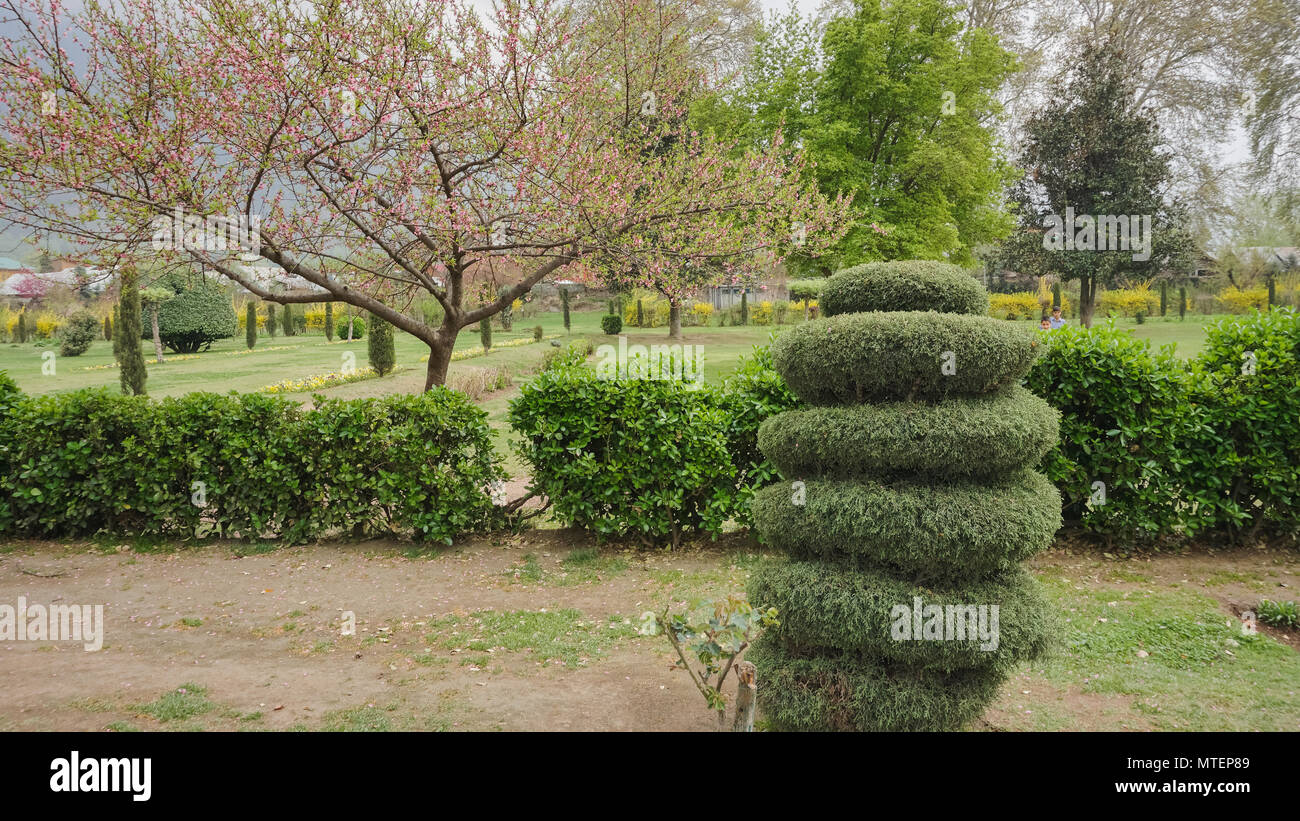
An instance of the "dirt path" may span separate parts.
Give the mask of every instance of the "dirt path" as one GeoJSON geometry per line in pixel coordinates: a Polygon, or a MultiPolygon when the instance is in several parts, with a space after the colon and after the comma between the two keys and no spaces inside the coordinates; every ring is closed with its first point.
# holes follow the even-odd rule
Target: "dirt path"
{"type": "MultiPolygon", "coordinates": [[[[0,641],[0,730],[229,729],[710,730],[714,723],[685,674],[673,671],[661,640],[635,636],[636,614],[668,603],[743,589],[746,569],[756,558],[753,545],[736,539],[719,547],[673,554],[595,551],[576,533],[541,531],[422,554],[401,543],[325,544],[239,557],[239,545],[216,545],[165,553],[139,553],[121,548],[29,542],[0,550],[0,603],[104,604],[107,636],[102,651],[90,652],[71,642],[0,641]],[[356,615],[356,635],[340,633],[348,611],[356,615]]],[[[1234,602],[1257,601],[1260,589],[1297,584],[1297,560],[1268,555],[1157,557],[1144,562],[1110,562],[1089,554],[1055,551],[1034,562],[1040,573],[1066,574],[1079,585],[1164,584],[1172,580],[1207,579],[1205,589],[1230,611],[1234,602]]],[[[1122,704],[1110,697],[1064,691],[1050,695],[1061,708],[1101,727],[1122,704]]],[[[1007,682],[1006,694],[983,722],[986,729],[1015,729],[1023,689],[1047,686],[1028,672],[1007,682]]]]}

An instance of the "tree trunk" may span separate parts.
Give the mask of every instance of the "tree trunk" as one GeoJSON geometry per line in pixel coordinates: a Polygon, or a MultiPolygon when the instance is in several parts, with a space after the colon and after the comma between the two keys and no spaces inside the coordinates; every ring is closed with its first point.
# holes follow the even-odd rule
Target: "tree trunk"
{"type": "Polygon", "coordinates": [[[756,667],[752,662],[742,661],[736,664],[736,673],[738,678],[735,714],[731,730],[735,732],[753,732],[756,690],[756,667]]]}
{"type": "Polygon", "coordinates": [[[435,386],[445,385],[449,367],[450,359],[454,346],[456,337],[454,333],[449,336],[444,335],[440,330],[434,342],[429,344],[430,350],[424,390],[429,391],[435,386]]]}
{"type": "Polygon", "coordinates": [[[1080,277],[1080,324],[1087,328],[1091,328],[1094,309],[1095,287],[1095,277],[1080,277]]]}
{"type": "Polygon", "coordinates": [[[164,363],[163,347],[160,338],[159,325],[159,303],[154,301],[151,305],[151,319],[152,333],[157,363],[164,363]]]}
{"type": "Polygon", "coordinates": [[[682,339],[681,316],[681,308],[679,305],[670,303],[669,338],[677,340],[682,339]]]}

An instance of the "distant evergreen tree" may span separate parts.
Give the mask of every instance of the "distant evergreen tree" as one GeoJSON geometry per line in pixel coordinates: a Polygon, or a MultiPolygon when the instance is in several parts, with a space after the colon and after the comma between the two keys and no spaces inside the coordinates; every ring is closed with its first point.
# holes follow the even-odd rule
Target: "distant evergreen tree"
{"type": "Polygon", "coordinates": [[[368,329],[368,355],[369,363],[380,376],[384,375],[392,371],[395,365],[395,356],[393,326],[381,317],[372,314],[368,329]]]}
{"type": "Polygon", "coordinates": [[[123,395],[144,395],[147,372],[141,348],[141,340],[143,335],[141,302],[136,274],[132,272],[125,276],[119,312],[120,319],[117,324],[120,382],[123,395]]]}
{"type": "Polygon", "coordinates": [[[249,350],[254,349],[257,339],[257,318],[255,302],[249,301],[246,306],[245,319],[246,317],[246,345],[249,350]]]}
{"type": "Polygon", "coordinates": [[[111,342],[113,339],[113,331],[112,320],[110,316],[106,316],[104,320],[103,331],[105,340],[111,342]]]}
{"type": "Polygon", "coordinates": [[[266,303],[267,307],[267,316],[266,327],[269,334],[272,339],[276,338],[278,322],[275,303],[266,303]]]}
{"type": "Polygon", "coordinates": [[[328,341],[333,341],[334,333],[334,329],[333,310],[332,303],[328,302],[325,305],[324,331],[328,341]]]}
{"type": "Polygon", "coordinates": [[[481,344],[485,351],[490,350],[492,343],[492,336],[490,319],[486,318],[480,321],[479,325],[481,344]]]}
{"type": "Polygon", "coordinates": [[[570,304],[568,290],[560,287],[559,292],[562,304],[564,327],[568,333],[571,327],[570,320],[570,304]]]}
{"type": "Polygon", "coordinates": [[[288,337],[295,335],[291,305],[285,305],[282,307],[283,327],[285,336],[288,337]]]}

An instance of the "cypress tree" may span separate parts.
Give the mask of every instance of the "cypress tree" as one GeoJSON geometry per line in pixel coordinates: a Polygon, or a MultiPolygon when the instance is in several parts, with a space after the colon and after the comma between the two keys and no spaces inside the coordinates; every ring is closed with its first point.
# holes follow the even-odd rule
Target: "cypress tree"
{"type": "Polygon", "coordinates": [[[740,312],[740,325],[747,325],[749,316],[747,298],[747,291],[742,290],[740,312]]]}
{"type": "Polygon", "coordinates": [[[120,336],[118,329],[120,326],[120,302],[114,304],[113,309],[113,324],[112,322],[113,334],[112,338],[114,359],[120,364],[121,360],[120,351],[121,351],[120,336]]]}
{"type": "Polygon", "coordinates": [[[293,325],[292,306],[287,304],[282,307],[283,326],[284,334],[287,338],[296,334],[293,325]]]}
{"type": "Polygon", "coordinates": [[[26,312],[25,308],[19,314],[16,327],[17,342],[21,343],[25,343],[27,339],[26,312]]]}
{"type": "Polygon", "coordinates": [[[1042,654],[1053,629],[1051,608],[1035,579],[1016,564],[1049,546],[1060,523],[1061,499],[1051,481],[1033,469],[1058,439],[1059,413],[1020,385],[1040,345],[1030,332],[987,316],[987,295],[981,287],[963,299],[949,298],[924,320],[902,312],[935,310],[935,290],[972,282],[957,266],[899,289],[903,263],[879,263],[841,272],[830,279],[822,306],[828,316],[800,324],[772,343],[773,366],[810,408],[779,413],[762,425],[757,445],[788,481],[760,489],[752,500],[755,525],[767,543],[792,555],[790,561],[760,565],[748,585],[749,602],[778,609],[780,623],[763,633],[747,656],[758,668],[758,703],[777,730],[926,731],[958,728],[982,713],[1011,673],[1042,654]]]}
{"type": "Polygon", "coordinates": [[[1062,303],[1061,284],[1057,282],[1052,285],[1052,307],[1053,309],[1061,307],[1062,303]]]}
{"type": "Polygon", "coordinates": [[[334,333],[333,310],[331,302],[327,302],[325,306],[324,331],[328,341],[333,341],[334,333]]]}
{"type": "Polygon", "coordinates": [[[249,301],[246,305],[245,320],[246,318],[246,345],[249,350],[254,349],[257,338],[257,318],[255,302],[249,301]]]}
{"type": "Polygon", "coordinates": [[[570,332],[570,304],[568,290],[560,287],[559,292],[562,304],[563,318],[564,325],[566,332],[570,332]]]}
{"type": "Polygon", "coordinates": [[[1276,305],[1275,282],[1275,278],[1270,275],[1267,282],[1268,307],[1270,311],[1276,305]]]}
{"type": "Polygon", "coordinates": [[[272,339],[276,338],[278,321],[276,307],[275,303],[266,303],[267,309],[267,316],[266,327],[269,334],[272,339]]]}
{"type": "Polygon", "coordinates": [[[644,312],[642,299],[638,298],[637,302],[636,321],[637,327],[644,327],[644,312]]]}
{"type": "MultiPolygon", "coordinates": [[[[485,318],[479,321],[479,327],[481,344],[485,351],[490,350],[492,343],[491,325],[490,318],[485,318]]],[[[566,320],[567,318],[567,310],[566,312],[566,320]]]]}
{"type": "Polygon", "coordinates": [[[104,323],[104,328],[103,332],[105,341],[112,341],[113,337],[112,324],[112,320],[110,316],[105,316],[104,323]]]}
{"type": "Polygon", "coordinates": [[[125,275],[116,330],[119,342],[119,370],[121,390],[126,395],[144,395],[147,372],[141,346],[143,335],[141,302],[136,274],[132,272],[125,275]]]}
{"type": "Polygon", "coordinates": [[[1179,288],[1179,298],[1180,302],[1179,307],[1179,312],[1180,320],[1184,319],[1187,305],[1186,294],[1185,288],[1179,288]]]}
{"type": "Polygon", "coordinates": [[[395,355],[393,331],[393,326],[385,320],[372,314],[367,327],[368,341],[368,357],[369,363],[381,377],[392,371],[395,365],[395,355]]]}
{"type": "Polygon", "coordinates": [[[1166,315],[1167,296],[1167,282],[1162,282],[1160,290],[1160,316],[1163,317],[1166,315]]]}

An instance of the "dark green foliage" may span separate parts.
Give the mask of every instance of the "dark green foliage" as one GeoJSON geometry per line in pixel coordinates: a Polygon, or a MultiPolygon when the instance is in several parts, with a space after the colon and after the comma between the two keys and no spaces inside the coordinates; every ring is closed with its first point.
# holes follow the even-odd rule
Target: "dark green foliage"
{"type": "Polygon", "coordinates": [[[547,496],[560,523],[585,528],[599,537],[635,537],[647,542],[678,544],[688,531],[720,534],[736,484],[736,472],[727,454],[726,417],[709,389],[693,390],[680,380],[601,380],[591,368],[561,367],[545,372],[523,387],[521,395],[510,403],[509,419],[513,430],[523,439],[516,447],[532,475],[532,489],[547,496]]]}
{"type": "Polygon", "coordinates": [[[28,341],[28,332],[26,318],[26,309],[19,312],[15,333],[17,338],[17,342],[24,343],[28,341]]]}
{"type": "Polygon", "coordinates": [[[872,569],[852,570],[822,562],[792,562],[765,563],[755,571],[749,595],[780,611],[780,624],[766,631],[773,640],[804,650],[839,650],[869,654],[888,663],[946,673],[964,669],[982,669],[1007,675],[1020,663],[1040,656],[1047,642],[1050,607],[1034,578],[1022,569],[937,589],[872,569]],[[922,608],[933,606],[945,607],[977,604],[999,607],[997,624],[986,618],[984,641],[970,621],[962,621],[965,639],[917,641],[895,639],[890,627],[898,620],[893,611],[899,604],[912,609],[916,596],[922,599],[922,608]],[[988,641],[990,628],[998,630],[996,643],[988,641]]]}
{"type": "Polygon", "coordinates": [[[119,321],[114,324],[120,340],[115,348],[118,357],[120,386],[123,394],[140,396],[146,393],[147,372],[140,342],[143,337],[142,306],[137,276],[125,276],[119,308],[119,321]]]}
{"type": "Polygon", "coordinates": [[[326,302],[324,308],[324,332],[328,341],[333,341],[334,337],[334,327],[333,302],[326,302]]]}
{"type": "Polygon", "coordinates": [[[1187,305],[1186,290],[1185,288],[1179,288],[1179,314],[1180,320],[1184,320],[1187,305]]]}
{"type": "Polygon", "coordinates": [[[250,300],[246,305],[245,316],[245,327],[246,345],[247,349],[251,350],[255,347],[258,335],[257,330],[257,321],[256,304],[250,300]]]}
{"type": "MultiPolygon", "coordinates": [[[[364,337],[367,329],[365,320],[361,317],[353,317],[347,321],[345,327],[350,327],[351,331],[351,339],[356,340],[364,337]]],[[[347,333],[340,333],[341,338],[347,339],[347,333]]]]}
{"type": "Polygon", "coordinates": [[[614,314],[608,314],[601,317],[601,322],[602,330],[609,335],[616,335],[620,333],[622,329],[622,317],[614,314]]]}
{"type": "Polygon", "coordinates": [[[1177,428],[1189,420],[1182,407],[1184,368],[1169,349],[1153,354],[1148,343],[1110,325],[1090,329],[1068,326],[1048,334],[1045,352],[1028,375],[1027,386],[1061,411],[1061,442],[1043,461],[1042,468],[1063,493],[1065,517],[1101,534],[1152,537],[1170,530],[1179,520],[1177,464],[1185,455],[1177,428]],[[1105,504],[1089,504],[1097,491],[1094,482],[1104,483],[1105,504]]]}
{"type": "Polygon", "coordinates": [[[1057,441],[1059,414],[1048,403],[1017,385],[977,398],[949,400],[936,403],[905,402],[817,408],[780,414],[764,423],[758,433],[758,445],[787,479],[919,473],[941,476],[988,476],[1034,466],[1057,441]]]}
{"type": "Polygon", "coordinates": [[[490,350],[492,343],[492,332],[490,318],[485,318],[479,322],[480,341],[481,345],[485,351],[490,350]]]}
{"type": "Polygon", "coordinates": [[[278,326],[279,322],[275,303],[266,303],[267,313],[266,328],[271,338],[275,338],[278,332],[278,326]]]}
{"type": "Polygon", "coordinates": [[[1138,310],[1135,314],[1135,324],[1144,324],[1146,315],[1144,310],[1138,310]]]}
{"type": "Polygon", "coordinates": [[[1167,305],[1167,299],[1168,281],[1162,281],[1160,287],[1160,316],[1163,317],[1166,315],[1167,305]]]}
{"type": "Polygon", "coordinates": [[[541,342],[544,334],[544,330],[542,326],[538,325],[533,327],[533,338],[535,342],[541,342]]]}
{"type": "Polygon", "coordinates": [[[1060,283],[1058,282],[1052,284],[1052,308],[1054,309],[1062,306],[1062,292],[1060,283]]]}
{"type": "Polygon", "coordinates": [[[112,322],[112,318],[109,316],[105,316],[103,326],[103,334],[105,341],[112,341],[113,337],[112,322]]]}
{"type": "Polygon", "coordinates": [[[1269,276],[1267,283],[1267,303],[1270,309],[1277,304],[1276,297],[1276,285],[1274,276],[1269,276]]]}
{"type": "Polygon", "coordinates": [[[233,337],[237,329],[237,320],[230,299],[218,285],[201,279],[171,299],[161,303],[158,308],[159,335],[165,346],[178,353],[192,353],[207,349],[215,340],[233,337]]]}
{"type": "MultiPolygon", "coordinates": [[[[506,302],[505,307],[501,309],[498,315],[500,320],[502,329],[506,331],[511,331],[513,326],[513,302],[506,302]]],[[[507,290],[509,290],[508,286],[501,286],[497,292],[498,298],[504,295],[507,290]]]]}
{"type": "Polygon", "coordinates": [[[764,635],[749,652],[748,657],[758,668],[762,680],[758,692],[764,715],[775,729],[786,731],[823,731],[906,732],[956,730],[980,715],[997,694],[1003,678],[983,670],[965,671],[944,676],[887,666],[856,654],[844,653],[801,657],[764,635]]]}
{"type": "Polygon", "coordinates": [[[833,275],[823,288],[819,302],[824,316],[871,311],[891,312],[910,311],[927,311],[984,316],[988,311],[988,296],[982,285],[958,266],[940,262],[919,260],[902,260],[890,262],[874,262],[842,270],[833,275]]]}
{"type": "Polygon", "coordinates": [[[644,327],[644,316],[643,301],[639,298],[637,302],[636,321],[637,327],[644,327]]]}
{"type": "Polygon", "coordinates": [[[293,322],[292,306],[287,304],[282,306],[282,318],[284,335],[287,337],[292,336],[296,333],[293,322]]]}
{"type": "Polygon", "coordinates": [[[120,302],[113,305],[112,324],[113,335],[112,340],[114,357],[116,362],[121,363],[121,335],[119,331],[120,325],[120,302]]]}
{"type": "Polygon", "coordinates": [[[1017,563],[1047,547],[1060,524],[1060,496],[1047,478],[1031,470],[1007,475],[996,480],[954,480],[940,484],[916,480],[806,480],[804,505],[795,504],[795,491],[788,482],[771,485],[755,493],[753,505],[755,523],[765,542],[798,558],[830,560],[858,566],[883,565],[921,580],[939,583],[1007,571],[1017,563]]]}
{"type": "Polygon", "coordinates": [[[393,327],[389,322],[377,316],[372,315],[368,341],[368,360],[370,365],[381,376],[385,375],[393,370],[395,363],[395,353],[393,327]]]}
{"type": "Polygon", "coordinates": [[[277,537],[294,542],[345,530],[380,533],[399,527],[420,538],[450,542],[456,535],[487,526],[495,515],[487,487],[504,476],[493,450],[485,413],[457,393],[439,387],[418,395],[356,400],[327,400],[306,413],[292,400],[255,394],[241,396],[194,393],[158,402],[89,390],[24,398],[0,416],[0,441],[14,444],[0,452],[0,533],[36,537],[79,537],[101,532],[126,535],[194,535],[197,528],[250,538],[277,537]],[[203,482],[206,507],[194,505],[195,482],[203,482]]]}
{"type": "Polygon", "coordinates": [[[742,290],[740,306],[740,325],[748,325],[749,314],[748,309],[747,294],[747,290],[742,290]]]}
{"type": "Polygon", "coordinates": [[[779,336],[773,345],[773,363],[793,392],[811,404],[828,404],[874,400],[933,400],[986,393],[1019,380],[1028,371],[1040,345],[1038,334],[989,317],[921,312],[847,314],[802,324],[779,336]],[[944,373],[944,362],[952,362],[952,376],[944,373]]]}
{"type": "Polygon", "coordinates": [[[560,287],[559,292],[562,304],[563,321],[566,332],[570,331],[571,324],[570,311],[570,302],[568,290],[562,287],[560,287]]]}
{"type": "Polygon", "coordinates": [[[101,331],[100,323],[97,317],[88,311],[83,310],[75,313],[64,322],[61,332],[60,356],[76,357],[80,355],[90,348],[91,344],[101,331]]]}
{"type": "Polygon", "coordinates": [[[793,279],[788,281],[787,285],[790,301],[804,303],[810,300],[818,299],[827,282],[826,278],[814,278],[810,279],[793,279]]]}
{"type": "Polygon", "coordinates": [[[11,377],[4,371],[0,371],[0,414],[2,414],[14,405],[23,399],[25,395],[11,377]]]}
{"type": "Polygon", "coordinates": [[[1300,317],[1293,308],[1283,307],[1267,312],[1222,320],[1208,327],[1205,346],[1190,377],[1186,407],[1180,410],[1179,418],[1193,427],[1180,464],[1182,486],[1197,489],[1197,518],[1212,518],[1231,532],[1294,534],[1300,530],[1300,317]]]}

